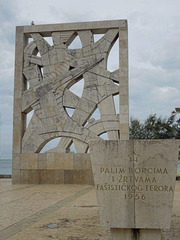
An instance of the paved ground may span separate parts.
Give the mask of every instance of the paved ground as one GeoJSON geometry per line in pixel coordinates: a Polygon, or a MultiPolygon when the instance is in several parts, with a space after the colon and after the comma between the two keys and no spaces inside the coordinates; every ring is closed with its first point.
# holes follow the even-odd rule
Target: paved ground
{"type": "MultiPolygon", "coordinates": [[[[11,185],[11,179],[0,179],[0,240],[10,239],[11,240],[44,240],[48,239],[69,240],[110,240],[110,235],[108,230],[103,230],[100,225],[95,191],[93,186],[85,185],[11,185]]],[[[176,190],[172,218],[172,226],[170,230],[162,232],[162,240],[180,240],[180,181],[176,181],[176,190]]]]}

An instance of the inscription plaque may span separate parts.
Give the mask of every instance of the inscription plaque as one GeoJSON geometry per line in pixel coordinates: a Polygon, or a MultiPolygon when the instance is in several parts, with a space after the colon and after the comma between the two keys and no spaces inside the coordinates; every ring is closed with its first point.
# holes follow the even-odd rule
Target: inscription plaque
{"type": "Polygon", "coordinates": [[[171,214],[175,184],[175,179],[177,167],[178,152],[179,146],[177,140],[130,140],[122,141],[95,141],[91,142],[90,147],[92,166],[98,202],[101,222],[102,226],[113,228],[131,228],[166,229],[170,228],[171,214]]]}

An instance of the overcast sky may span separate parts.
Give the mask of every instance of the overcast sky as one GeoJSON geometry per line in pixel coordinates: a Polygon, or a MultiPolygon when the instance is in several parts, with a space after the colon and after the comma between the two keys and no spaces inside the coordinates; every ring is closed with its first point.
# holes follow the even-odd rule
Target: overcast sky
{"type": "Polygon", "coordinates": [[[13,104],[13,88],[15,37],[15,26],[20,25],[30,25],[32,20],[37,24],[60,23],[84,21],[114,20],[117,19],[127,19],[129,28],[129,76],[130,98],[130,115],[141,120],[145,119],[150,114],[157,113],[158,116],[168,116],[176,107],[180,107],[180,10],[180,0],[174,0],[96,0],[36,0],[27,1],[23,0],[0,0],[0,53],[0,114],[1,118],[0,131],[0,158],[11,158],[12,140],[13,104]]]}

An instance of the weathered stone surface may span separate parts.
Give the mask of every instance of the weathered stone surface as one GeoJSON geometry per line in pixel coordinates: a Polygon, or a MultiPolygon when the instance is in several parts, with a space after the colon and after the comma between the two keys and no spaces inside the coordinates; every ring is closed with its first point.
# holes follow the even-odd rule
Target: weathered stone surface
{"type": "Polygon", "coordinates": [[[101,223],[104,227],[117,228],[164,229],[170,228],[171,214],[174,191],[175,179],[179,147],[179,142],[175,140],[130,140],[128,141],[103,141],[99,142],[95,141],[91,142],[90,147],[92,166],[100,214],[101,223]]]}
{"type": "Polygon", "coordinates": [[[86,124],[87,119],[89,119],[90,113],[88,113],[80,109],[76,108],[76,110],[73,115],[72,118],[73,120],[81,124],[82,126],[85,122],[86,124]]]}
{"type": "Polygon", "coordinates": [[[108,133],[109,140],[115,140],[113,139],[118,140],[120,138],[119,134],[119,130],[115,131],[116,130],[110,130],[106,133],[108,133]]]}
{"type": "Polygon", "coordinates": [[[34,40],[41,55],[42,55],[48,52],[51,48],[50,44],[45,40],[44,39],[39,33],[35,33],[31,34],[31,35],[34,40]]]}
{"type": "Polygon", "coordinates": [[[103,124],[100,120],[94,120],[93,122],[89,123],[88,122],[87,128],[90,129],[90,130],[98,135],[100,135],[100,134],[105,132],[105,130],[103,124]]]}
{"type": "MultiPolygon", "coordinates": [[[[44,129],[39,132],[44,134],[50,132],[58,130],[60,135],[64,130],[63,135],[71,137],[75,134],[83,134],[87,131],[82,131],[83,127],[91,116],[98,104],[101,114],[116,115],[112,95],[117,94],[119,90],[118,86],[112,83],[112,79],[118,82],[118,76],[117,71],[113,73],[107,71],[105,61],[113,43],[118,37],[118,28],[106,30],[104,36],[94,44],[93,31],[87,30],[83,30],[75,32],[74,30],[62,32],[52,32],[53,45],[52,46],[44,39],[43,34],[37,32],[30,34],[34,41],[27,45],[24,52],[27,56],[26,64],[24,70],[24,75],[30,83],[30,89],[31,95],[26,95],[26,103],[22,110],[26,112],[33,108],[42,123],[44,129]],[[84,90],[81,98],[77,96],[69,90],[69,87],[84,76],[84,90]],[[61,122],[62,116],[59,116],[60,110],[64,107],[68,107],[76,109],[71,119],[66,117],[61,122]],[[83,49],[69,49],[67,48],[78,34],[82,42],[83,49]],[[33,103],[33,93],[36,98],[37,105],[33,103]],[[40,70],[38,66],[42,67],[42,79],[40,70]],[[35,55],[38,50],[41,57],[35,55]],[[63,94],[58,96],[59,91],[63,94]],[[34,64],[32,67],[29,63],[34,64]]],[[[37,151],[38,145],[37,129],[38,127],[33,124],[34,129],[31,129],[31,133],[28,138],[25,134],[24,141],[26,138],[26,151],[37,151]]],[[[98,135],[113,129],[114,123],[109,127],[109,123],[106,121],[102,131],[98,131],[98,135]]],[[[77,138],[82,140],[94,135],[95,131],[92,133],[88,132],[88,134],[77,138]]],[[[61,111],[61,114],[66,115],[66,111],[61,111]]],[[[112,138],[118,134],[110,134],[112,138]]],[[[43,141],[47,141],[47,134],[43,141]]],[[[124,42],[124,47],[126,46],[125,39],[124,42]]],[[[38,143],[43,145],[42,141],[38,143]]],[[[53,135],[58,136],[57,133],[53,135]]]]}
{"type": "MultiPolygon", "coordinates": [[[[122,106],[126,105],[129,106],[129,98],[128,83],[127,79],[128,79],[128,38],[128,33],[126,30],[122,30],[120,31],[119,32],[119,45],[120,49],[119,56],[119,67],[120,65],[119,72],[119,77],[120,91],[119,89],[120,96],[120,116],[123,116],[124,114],[121,110],[122,110],[122,106]]],[[[129,107],[127,107],[128,114],[126,113],[125,113],[126,122],[122,123],[120,118],[120,137],[122,140],[126,140],[129,139],[129,107]]]]}
{"type": "Polygon", "coordinates": [[[40,66],[42,66],[42,62],[41,57],[35,56],[31,56],[30,61],[32,63],[36,64],[40,66]]]}
{"type": "Polygon", "coordinates": [[[69,184],[70,182],[74,184],[94,184],[93,178],[90,158],[90,154],[82,153],[77,154],[69,153],[53,153],[49,152],[47,153],[42,153],[38,154],[32,153],[25,153],[21,154],[19,161],[20,165],[19,170],[14,169],[13,171],[18,175],[14,179],[14,183],[19,182],[17,183],[39,184],[48,183],[52,184],[65,183],[69,184]],[[70,176],[67,174],[70,173],[70,176]]]}
{"type": "Polygon", "coordinates": [[[74,31],[69,31],[67,32],[60,32],[62,33],[57,32],[53,32],[52,34],[54,45],[55,46],[57,47],[59,45],[66,44],[67,46],[71,44],[71,42],[75,39],[76,35],[74,31]]]}
{"type": "MultiPolygon", "coordinates": [[[[41,26],[23,27],[17,27],[15,74],[14,105],[14,122],[13,153],[17,154],[22,153],[39,153],[46,143],[52,139],[61,136],[61,140],[57,147],[50,150],[49,152],[66,152],[73,140],[78,152],[86,152],[88,148],[88,140],[100,139],[100,135],[104,133],[108,133],[110,139],[117,139],[119,135],[119,127],[126,130],[121,135],[127,137],[127,128],[123,127],[128,125],[128,122],[120,123],[121,118],[115,113],[113,96],[119,93],[119,86],[113,83],[120,82],[119,76],[123,77],[121,81],[123,87],[128,87],[128,80],[126,72],[128,63],[127,58],[127,22],[123,20],[121,21],[114,21],[71,24],[59,25],[55,28],[48,25],[46,29],[41,32],[41,26]],[[113,45],[119,37],[122,31],[120,47],[122,51],[121,56],[126,59],[121,61],[122,65],[120,70],[111,72],[107,70],[107,59],[113,45]],[[75,92],[70,88],[82,79],[84,79],[84,87],[80,96],[79,89],[75,92]],[[78,36],[83,46],[78,49],[71,49],[69,46],[78,36]],[[93,123],[89,121],[97,108],[99,108],[100,116],[98,121],[93,123]],[[26,128],[26,114],[33,110],[33,116],[28,126],[26,128]],[[66,111],[67,107],[75,109],[73,115],[69,117],[66,111]],[[105,34],[98,41],[94,43],[94,34],[105,34]],[[52,39],[52,46],[46,36],[52,39]]],[[[122,95],[126,98],[128,93],[122,89],[122,95]]],[[[27,178],[26,168],[21,176],[27,178]]],[[[33,171],[27,174],[30,176],[34,174],[35,168],[33,165],[33,171]]],[[[38,175],[34,177],[34,182],[38,182],[38,175]]],[[[46,166],[41,162],[41,169],[46,166]]],[[[41,177],[45,179],[44,171],[41,177]]],[[[126,107],[128,102],[124,100],[126,107]]]]}
{"type": "Polygon", "coordinates": [[[73,141],[75,148],[78,153],[86,153],[88,148],[88,144],[78,140],[79,139],[74,139],[73,141]]]}
{"type": "Polygon", "coordinates": [[[126,240],[137,240],[135,239],[142,240],[161,240],[161,230],[157,230],[151,229],[153,230],[145,229],[147,230],[141,229],[119,229],[114,228],[110,229],[111,239],[112,240],[117,240],[121,239],[126,240]]]}
{"type": "Polygon", "coordinates": [[[91,31],[78,31],[78,34],[81,40],[83,47],[84,47],[88,46],[94,42],[93,39],[93,35],[91,31]]]}
{"type": "Polygon", "coordinates": [[[104,101],[100,102],[98,106],[98,107],[100,111],[101,115],[114,115],[116,113],[115,108],[115,107],[112,95],[104,99],[104,101]]]}
{"type": "Polygon", "coordinates": [[[76,108],[80,99],[77,95],[73,94],[69,89],[66,89],[64,93],[63,100],[63,106],[66,107],[72,108],[76,108]]]}

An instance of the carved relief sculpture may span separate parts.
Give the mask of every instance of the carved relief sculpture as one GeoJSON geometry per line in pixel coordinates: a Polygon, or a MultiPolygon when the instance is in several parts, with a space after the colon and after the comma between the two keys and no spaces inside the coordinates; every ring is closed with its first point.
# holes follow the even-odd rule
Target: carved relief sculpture
{"type": "Polygon", "coordinates": [[[91,184],[93,181],[89,155],[87,154],[90,141],[102,139],[100,135],[107,133],[109,140],[128,139],[129,131],[128,64],[128,45],[127,20],[115,20],[113,21],[86,22],[58,24],[19,26],[16,29],[15,79],[14,82],[14,104],[13,127],[13,169],[12,173],[13,183],[82,183],[91,184]],[[120,49],[116,52],[119,54],[119,68],[114,71],[108,71],[107,66],[108,58],[112,48],[116,42],[120,49]],[[56,138],[60,138],[59,142],[56,147],[49,150],[42,155],[41,151],[46,144],[56,138]],[[66,155],[72,143],[79,155],[66,155]],[[81,95],[73,91],[82,81],[83,89],[81,95]],[[114,101],[116,94],[119,98],[119,114],[117,114],[114,101]],[[68,180],[68,170],[71,170],[73,175],[72,180],[68,180]],[[79,38],[80,46],[72,45],[79,38]],[[99,117],[95,119],[93,115],[99,111],[99,117]],[[61,162],[61,161],[66,161],[66,170],[61,162]],[[28,121],[30,116],[32,116],[30,122],[28,121]],[[82,177],[75,177],[76,174],[82,177]],[[79,161],[81,164],[75,164],[79,161]],[[54,180],[51,181],[53,175],[54,180]]]}
{"type": "Polygon", "coordinates": [[[119,37],[119,29],[117,28],[103,30],[104,35],[98,41],[94,42],[94,30],[60,31],[51,33],[51,37],[53,42],[52,47],[40,33],[30,33],[31,41],[24,49],[24,55],[23,74],[25,79],[29,84],[29,89],[23,91],[22,104],[23,102],[22,112],[27,113],[32,110],[34,110],[32,118],[22,138],[22,152],[39,152],[47,142],[54,138],[61,137],[60,141],[57,147],[51,150],[54,152],[66,152],[73,142],[77,152],[87,152],[89,140],[98,139],[101,134],[107,133],[110,140],[114,140],[119,139],[119,117],[116,113],[114,103],[113,96],[119,94],[119,69],[113,72],[107,71],[107,59],[113,45],[119,37]],[[84,90],[80,98],[69,89],[81,79],[84,79],[84,90]],[[68,47],[78,35],[82,44],[82,48],[78,49],[69,49],[68,47]],[[100,114],[100,119],[96,120],[90,117],[98,107],[100,114]],[[72,116],[68,115],[66,108],[70,108],[74,109],[72,116]]]}

